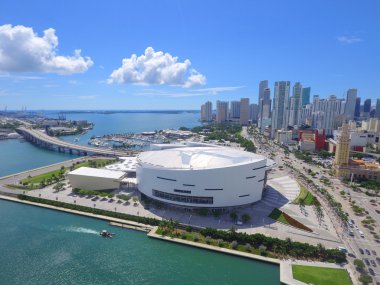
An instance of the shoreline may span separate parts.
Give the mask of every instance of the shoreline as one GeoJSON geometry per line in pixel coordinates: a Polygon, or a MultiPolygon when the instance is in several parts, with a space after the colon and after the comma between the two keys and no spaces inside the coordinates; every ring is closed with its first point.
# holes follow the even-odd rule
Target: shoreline
{"type": "Polygon", "coordinates": [[[126,228],[137,230],[145,232],[149,229],[150,231],[153,227],[150,225],[135,222],[111,217],[84,212],[80,211],[57,207],[45,204],[43,204],[22,200],[10,196],[0,195],[0,200],[4,200],[39,207],[59,211],[76,215],[79,215],[97,219],[102,220],[108,221],[111,225],[115,226],[122,225],[126,228]]]}
{"type": "MultiPolygon", "coordinates": [[[[292,264],[295,260],[283,260],[265,257],[249,253],[218,247],[212,245],[204,244],[192,241],[169,237],[156,234],[156,231],[158,227],[126,220],[100,215],[74,210],[43,204],[22,200],[14,197],[2,195],[0,193],[0,200],[4,200],[48,209],[91,218],[108,221],[109,225],[144,232],[146,233],[148,237],[179,244],[198,248],[206,250],[252,260],[259,262],[264,262],[279,266],[281,284],[292,285],[305,285],[306,283],[293,279],[292,268],[292,264]]],[[[351,272],[344,267],[334,264],[328,264],[327,266],[321,262],[317,262],[320,267],[331,267],[345,269],[348,273],[351,272]]],[[[296,261],[296,263],[304,263],[307,265],[314,266],[304,261],[296,261]]]]}

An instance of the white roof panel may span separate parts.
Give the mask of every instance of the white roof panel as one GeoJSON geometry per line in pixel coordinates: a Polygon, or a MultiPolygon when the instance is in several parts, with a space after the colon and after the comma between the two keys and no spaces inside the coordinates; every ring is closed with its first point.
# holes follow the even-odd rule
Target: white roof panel
{"type": "Polygon", "coordinates": [[[86,167],[81,167],[79,168],[74,170],[68,173],[72,175],[77,175],[95,177],[101,177],[106,178],[119,179],[125,175],[125,172],[121,171],[94,168],[86,167]]]}
{"type": "Polygon", "coordinates": [[[265,156],[258,155],[253,153],[226,147],[211,147],[186,147],[144,152],[138,155],[138,160],[142,163],[149,164],[156,167],[172,168],[177,169],[200,169],[211,168],[226,167],[235,165],[251,163],[266,160],[265,156]]]}

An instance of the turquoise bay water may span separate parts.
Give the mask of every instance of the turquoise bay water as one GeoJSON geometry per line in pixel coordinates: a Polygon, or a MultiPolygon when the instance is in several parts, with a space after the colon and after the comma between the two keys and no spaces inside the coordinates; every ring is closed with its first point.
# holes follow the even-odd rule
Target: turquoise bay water
{"type": "Polygon", "coordinates": [[[0,201],[0,228],[4,231],[0,236],[0,284],[159,284],[249,284],[266,285],[279,284],[279,268],[273,265],[207,251],[148,238],[144,233],[109,226],[105,221],[88,218],[6,201],[0,201]],[[116,233],[115,237],[111,239],[100,238],[97,234],[101,229],[106,229],[116,233]]]}
{"type": "Polygon", "coordinates": [[[172,128],[177,129],[182,126],[187,127],[193,127],[199,125],[200,114],[191,112],[169,113],[159,112],[161,113],[114,113],[110,114],[92,113],[69,113],[65,115],[68,120],[86,120],[95,124],[95,127],[91,130],[84,134],[79,136],[65,136],[60,138],[67,141],[74,142],[75,137],[80,139],[78,143],[86,145],[91,136],[100,136],[107,134],[127,133],[129,132],[138,133],[146,131],[152,131],[172,128]]]}
{"type": "Polygon", "coordinates": [[[73,155],[55,152],[43,149],[33,145],[23,140],[9,139],[11,140],[0,140],[0,177],[23,171],[40,167],[59,162],[77,157],[78,156],[73,155]]]}
{"type": "MultiPolygon", "coordinates": [[[[66,136],[60,138],[73,143],[75,138],[79,138],[79,144],[86,144],[92,135],[99,136],[106,134],[118,133],[151,131],[170,128],[178,128],[182,126],[189,127],[193,127],[199,125],[199,113],[184,112],[174,113],[114,113],[110,114],[92,113],[70,113],[66,114],[67,119],[76,120],[86,120],[95,123],[95,127],[87,133],[77,136],[66,136]]],[[[64,154],[39,148],[27,142],[16,140],[0,140],[0,177],[27,170],[47,165],[76,157],[75,155],[64,154]]],[[[54,118],[58,118],[59,111],[50,111],[45,114],[54,118]]]]}

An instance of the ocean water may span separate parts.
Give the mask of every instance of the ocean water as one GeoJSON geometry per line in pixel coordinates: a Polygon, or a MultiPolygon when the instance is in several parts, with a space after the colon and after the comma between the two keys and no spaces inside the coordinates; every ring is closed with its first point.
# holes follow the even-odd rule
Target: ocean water
{"type": "Polygon", "coordinates": [[[22,140],[14,139],[8,140],[0,140],[0,177],[27,170],[48,165],[77,157],[76,155],[65,154],[51,151],[40,148],[26,141],[22,140]]]}
{"type": "Polygon", "coordinates": [[[110,226],[104,221],[16,203],[0,200],[0,228],[4,231],[0,236],[0,284],[163,284],[167,285],[188,284],[229,284],[249,284],[266,285],[279,284],[279,266],[245,259],[148,238],[145,233],[110,226]],[[98,232],[104,229],[117,233],[113,239],[106,239],[98,236],[98,232]]]}
{"type": "Polygon", "coordinates": [[[200,125],[199,119],[201,114],[192,112],[167,112],[141,113],[129,112],[127,113],[113,113],[109,114],[99,113],[66,113],[66,119],[71,120],[86,120],[95,124],[93,129],[82,135],[61,137],[62,140],[73,142],[76,137],[80,140],[76,143],[83,144],[87,144],[88,140],[93,136],[101,136],[105,134],[136,133],[140,133],[146,131],[152,131],[166,129],[177,129],[182,126],[187,127],[192,127],[200,125]]]}
{"type": "MultiPolygon", "coordinates": [[[[199,125],[199,118],[200,114],[196,112],[164,112],[136,113],[136,112],[103,114],[105,113],[74,112],[65,114],[67,119],[76,120],[86,120],[95,124],[94,128],[88,132],[82,135],[60,137],[62,139],[73,143],[75,138],[79,139],[78,144],[87,144],[91,136],[101,136],[107,134],[150,131],[172,128],[177,129],[182,126],[189,127],[193,127],[199,125]]],[[[76,157],[75,155],[64,154],[36,147],[29,143],[22,140],[0,140],[0,177],[27,170],[47,165],[76,157]]],[[[45,114],[54,118],[58,118],[60,111],[46,111],[45,114]]]]}

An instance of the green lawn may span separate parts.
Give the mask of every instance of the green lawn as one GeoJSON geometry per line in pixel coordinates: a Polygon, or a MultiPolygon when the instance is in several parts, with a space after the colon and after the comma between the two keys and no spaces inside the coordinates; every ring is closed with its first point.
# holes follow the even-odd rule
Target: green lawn
{"type": "Polygon", "coordinates": [[[347,271],[344,269],[327,268],[321,267],[308,266],[296,265],[292,265],[293,277],[295,279],[303,282],[307,284],[320,285],[352,285],[351,281],[347,271]]]}
{"type": "MultiPolygon", "coordinates": [[[[21,184],[26,182],[29,184],[37,184],[41,183],[41,181],[49,179],[54,175],[58,178],[60,171],[60,167],[59,169],[48,172],[21,180],[21,184]]],[[[115,160],[109,159],[97,159],[95,160],[87,161],[73,165],[73,169],[76,169],[80,167],[100,167],[105,165],[110,164],[115,162],[115,160]]],[[[70,167],[68,167],[63,170],[66,171],[70,170],[70,167]]]]}
{"type": "Polygon", "coordinates": [[[277,208],[275,208],[269,215],[269,217],[281,223],[295,227],[305,231],[312,232],[312,230],[308,227],[303,224],[277,208]]]}
{"type": "Polygon", "coordinates": [[[289,223],[285,218],[283,215],[282,211],[281,211],[277,208],[275,208],[269,215],[269,217],[277,221],[285,224],[289,224],[289,223]]]}
{"type": "Polygon", "coordinates": [[[58,176],[60,172],[60,169],[58,169],[53,171],[47,172],[45,173],[21,180],[22,183],[26,182],[30,184],[37,184],[41,182],[41,181],[45,179],[45,180],[52,177],[53,175],[58,176]]]}
{"type": "Polygon", "coordinates": [[[297,204],[302,200],[304,200],[306,206],[307,205],[312,205],[314,203],[315,197],[308,191],[304,185],[300,184],[300,193],[298,197],[294,200],[294,203],[297,204]]]}

